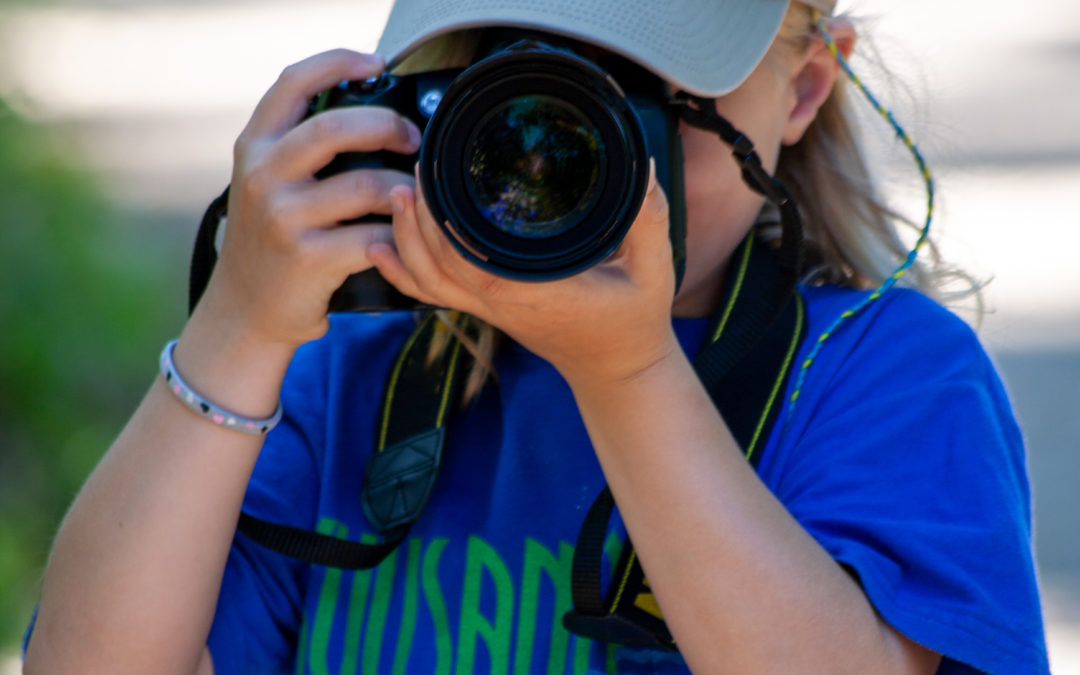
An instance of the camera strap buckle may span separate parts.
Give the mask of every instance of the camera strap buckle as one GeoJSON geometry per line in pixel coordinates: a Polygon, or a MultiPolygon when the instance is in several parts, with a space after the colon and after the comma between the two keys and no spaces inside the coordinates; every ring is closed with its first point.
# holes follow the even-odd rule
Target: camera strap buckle
{"type": "Polygon", "coordinates": [[[671,99],[671,104],[678,109],[680,117],[693,126],[715,132],[720,138],[732,148],[733,155],[740,164],[744,181],[752,189],[781,207],[792,198],[785,187],[765,170],[751,140],[716,111],[713,100],[696,96],[680,91],[671,99]]]}

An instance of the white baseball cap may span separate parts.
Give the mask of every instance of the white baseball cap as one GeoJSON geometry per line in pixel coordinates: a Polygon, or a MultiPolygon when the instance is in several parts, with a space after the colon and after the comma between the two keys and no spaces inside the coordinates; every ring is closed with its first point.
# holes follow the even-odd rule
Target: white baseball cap
{"type": "MultiPolygon", "coordinates": [[[[642,65],[677,86],[699,96],[716,97],[730,92],[745,80],[762,59],[779,30],[790,0],[396,0],[377,48],[391,68],[426,41],[457,30],[495,26],[529,28],[566,36],[600,46],[642,65]]],[[[831,8],[832,0],[799,0],[820,9],[831,8]]]]}

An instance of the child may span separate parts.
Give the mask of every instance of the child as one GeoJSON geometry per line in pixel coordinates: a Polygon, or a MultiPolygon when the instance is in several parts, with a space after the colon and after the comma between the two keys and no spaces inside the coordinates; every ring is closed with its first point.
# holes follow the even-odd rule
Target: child
{"type": "MultiPolygon", "coordinates": [[[[414,153],[422,144],[419,128],[393,109],[377,106],[338,108],[302,121],[308,99],[340,82],[378,76],[382,59],[338,50],[289,67],[260,103],[236,143],[226,239],[214,275],[177,344],[162,357],[165,372],[82,490],[57,537],[27,653],[27,672],[508,672],[1046,672],[1047,666],[1030,543],[1030,511],[1021,437],[994,370],[967,326],[915,289],[876,293],[905,252],[873,194],[846,119],[840,70],[822,29],[842,55],[854,48],[854,27],[818,2],[767,0],[545,2],[398,0],[379,47],[389,61],[441,66],[476,42],[460,29],[519,26],[573,41],[584,58],[627,57],[667,80],[673,102],[684,91],[701,97],[681,117],[688,254],[680,285],[673,274],[668,196],[651,167],[644,201],[616,253],[581,273],[542,283],[508,280],[471,263],[440,228],[414,175],[388,169],[357,169],[314,180],[315,174],[342,151],[414,153]],[[356,541],[381,541],[360,496],[380,428],[380,388],[417,321],[411,313],[326,316],[327,301],[348,275],[372,267],[406,295],[474,317],[463,329],[445,313],[446,330],[481,332],[469,345],[478,354],[467,405],[451,413],[442,468],[425,509],[399,547],[373,569],[347,572],[282,556],[235,532],[238,513],[356,541]],[[729,378],[719,392],[707,389],[690,361],[719,333],[742,328],[736,312],[724,313],[755,239],[766,235],[772,209],[743,179],[729,144],[699,122],[714,106],[756,149],[802,210],[810,269],[791,305],[808,338],[784,358],[792,374],[769,397],[783,401],[777,420],[744,437],[742,417],[724,420],[715,403],[748,397],[756,382],[729,378]],[[630,603],[661,621],[676,650],[653,649],[566,632],[562,617],[581,596],[573,548],[591,502],[607,485],[620,516],[604,537],[610,565],[626,531],[642,570],[630,603]],[[271,427],[284,410],[283,423],[265,438],[229,427],[229,417],[271,427]],[[391,225],[338,225],[367,214],[391,215],[391,225]],[[214,403],[201,411],[184,409],[185,388],[214,403]]],[[[625,577],[609,569],[603,580],[608,597],[623,597],[625,577]]],[[[933,268],[924,265],[908,274],[923,291],[933,293],[933,268]]]]}

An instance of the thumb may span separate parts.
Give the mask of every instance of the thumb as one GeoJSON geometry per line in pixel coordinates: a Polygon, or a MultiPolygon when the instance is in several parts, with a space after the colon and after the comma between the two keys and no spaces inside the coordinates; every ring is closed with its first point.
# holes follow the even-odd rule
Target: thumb
{"type": "Polygon", "coordinates": [[[641,207],[624,241],[631,267],[659,258],[670,266],[671,250],[669,236],[669,206],[666,195],[657,178],[655,159],[650,158],[648,187],[641,207]]]}

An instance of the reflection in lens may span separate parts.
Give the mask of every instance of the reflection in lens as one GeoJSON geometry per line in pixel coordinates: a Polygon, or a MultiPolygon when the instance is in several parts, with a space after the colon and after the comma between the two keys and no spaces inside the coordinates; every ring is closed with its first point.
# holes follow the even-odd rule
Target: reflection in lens
{"type": "Polygon", "coordinates": [[[479,125],[468,153],[467,184],[479,210],[492,225],[509,234],[530,238],[543,238],[559,235],[576,225],[598,196],[601,170],[607,160],[605,149],[597,129],[579,110],[562,100],[549,96],[537,95],[511,99],[497,108],[479,125]]]}

